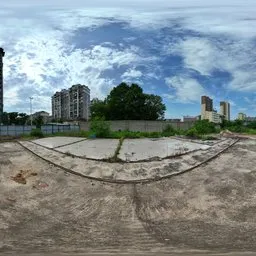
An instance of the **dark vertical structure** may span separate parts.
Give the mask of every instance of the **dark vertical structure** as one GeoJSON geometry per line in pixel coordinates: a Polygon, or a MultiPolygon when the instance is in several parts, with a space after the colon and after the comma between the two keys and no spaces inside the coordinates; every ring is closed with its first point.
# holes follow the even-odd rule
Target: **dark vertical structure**
{"type": "Polygon", "coordinates": [[[225,117],[226,120],[230,121],[230,103],[223,101],[221,102],[220,103],[220,109],[221,115],[225,117]]]}
{"type": "Polygon", "coordinates": [[[2,123],[3,109],[3,58],[5,54],[4,49],[2,48],[0,48],[0,124],[2,123]]]}
{"type": "Polygon", "coordinates": [[[207,96],[202,96],[201,98],[201,102],[202,106],[204,103],[205,107],[205,111],[213,111],[213,100],[207,96]]]}

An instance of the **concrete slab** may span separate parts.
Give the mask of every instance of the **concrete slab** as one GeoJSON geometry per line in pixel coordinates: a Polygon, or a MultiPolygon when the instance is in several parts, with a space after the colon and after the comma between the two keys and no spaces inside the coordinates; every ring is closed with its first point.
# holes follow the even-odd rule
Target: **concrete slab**
{"type": "Polygon", "coordinates": [[[119,143],[119,139],[99,139],[89,140],[82,141],[74,144],[61,147],[60,147],[56,149],[60,152],[66,153],[70,153],[76,156],[99,160],[106,159],[113,157],[116,149],[119,143]]]}
{"type": "Polygon", "coordinates": [[[125,140],[118,156],[122,160],[127,162],[131,162],[145,160],[149,160],[153,158],[164,158],[168,157],[182,154],[201,149],[205,150],[211,147],[209,146],[195,143],[187,142],[169,138],[163,138],[159,139],[129,139],[125,140]]]}
{"type": "MultiPolygon", "coordinates": [[[[175,158],[167,158],[160,161],[131,162],[125,163],[112,163],[95,160],[91,160],[74,157],[43,147],[28,141],[22,141],[20,142],[23,146],[42,158],[64,168],[88,177],[99,178],[110,180],[134,181],[146,179],[153,179],[156,177],[163,177],[183,172],[209,159],[229,146],[237,140],[229,139],[217,144],[205,151],[200,150],[175,158]]],[[[12,158],[16,158],[15,154],[12,158]]],[[[255,154],[253,151],[253,157],[255,154]]],[[[24,162],[26,164],[25,159],[24,162]]]]}
{"type": "MultiPolygon", "coordinates": [[[[255,213],[256,205],[256,168],[256,139],[253,143],[248,140],[242,140],[216,159],[187,173],[157,182],[152,182],[143,185],[115,184],[87,179],[69,173],[35,156],[16,143],[2,143],[0,149],[0,251],[0,255],[39,256],[52,255],[84,255],[135,255],[204,256],[208,255],[223,256],[247,256],[256,254],[256,217],[255,213]],[[28,177],[26,185],[16,183],[10,178],[18,174],[22,170],[29,170],[37,173],[37,175],[28,177]],[[240,172],[241,168],[252,172],[240,172]]],[[[103,168],[102,173],[106,173],[105,166],[110,166],[109,171],[120,165],[74,158],[29,142],[22,142],[38,153],[37,149],[41,148],[43,152],[51,152],[44,155],[47,159],[77,170],[90,172],[95,165],[96,170],[103,168]],[[57,156],[57,161],[50,153],[57,156]]],[[[162,162],[166,162],[165,171],[174,159],[166,159],[155,164],[157,169],[162,162]]],[[[129,166],[137,166],[134,170],[139,170],[140,163],[128,163],[129,166]]],[[[151,163],[147,162],[144,167],[147,174],[151,163]]],[[[127,167],[127,176],[133,171],[127,167]]],[[[199,154],[199,151],[187,155],[199,154]]],[[[210,152],[216,146],[209,148],[210,152]]],[[[205,157],[205,151],[201,157],[205,157]]],[[[180,161],[184,162],[181,156],[180,161]]]]}
{"type": "Polygon", "coordinates": [[[48,137],[50,138],[37,139],[32,141],[38,144],[49,148],[53,148],[66,145],[68,144],[77,142],[85,140],[85,138],[77,137],[48,137]]]}

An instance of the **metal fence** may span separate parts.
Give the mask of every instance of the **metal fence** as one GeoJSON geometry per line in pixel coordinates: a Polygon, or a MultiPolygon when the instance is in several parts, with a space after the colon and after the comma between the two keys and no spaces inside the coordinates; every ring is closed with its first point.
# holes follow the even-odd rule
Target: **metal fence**
{"type": "Polygon", "coordinates": [[[79,131],[80,130],[80,126],[78,125],[45,125],[41,127],[41,132],[42,130],[43,134],[51,134],[61,132],[75,131],[79,131]]]}
{"type": "MultiPolygon", "coordinates": [[[[0,136],[14,136],[27,135],[31,133],[32,129],[36,129],[36,126],[32,126],[26,125],[23,126],[19,125],[9,125],[11,126],[0,125],[0,136]]],[[[41,130],[43,133],[44,134],[51,134],[59,132],[75,131],[79,131],[80,130],[80,126],[78,125],[60,125],[53,124],[49,125],[45,125],[41,126],[41,130]]]]}
{"type": "Polygon", "coordinates": [[[36,128],[36,126],[26,126],[16,125],[11,125],[9,126],[0,126],[0,136],[17,136],[26,134],[30,134],[31,130],[36,128]]]}

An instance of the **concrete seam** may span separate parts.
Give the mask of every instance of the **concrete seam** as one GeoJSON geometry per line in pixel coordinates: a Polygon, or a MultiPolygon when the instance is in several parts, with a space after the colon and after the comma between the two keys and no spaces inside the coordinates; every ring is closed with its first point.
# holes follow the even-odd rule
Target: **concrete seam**
{"type": "Polygon", "coordinates": [[[235,141],[216,154],[202,162],[185,170],[179,172],[173,173],[160,177],[150,178],[146,179],[132,180],[113,180],[101,178],[94,177],[82,174],[67,168],[59,165],[50,161],[34,152],[23,145],[18,141],[16,142],[20,145],[25,149],[41,159],[65,171],[70,173],[90,180],[94,180],[108,183],[117,184],[146,184],[166,179],[170,178],[173,176],[177,176],[182,174],[193,170],[207,163],[216,158],[225,151],[237,143],[240,139],[236,139],[235,141]]]}

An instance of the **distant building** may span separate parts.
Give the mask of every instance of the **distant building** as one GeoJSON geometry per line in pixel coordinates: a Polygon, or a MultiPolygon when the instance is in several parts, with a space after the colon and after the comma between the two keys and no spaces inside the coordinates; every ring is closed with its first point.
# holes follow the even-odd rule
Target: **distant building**
{"type": "Polygon", "coordinates": [[[230,121],[230,103],[222,101],[221,103],[220,101],[220,115],[224,117],[225,120],[230,121]]]}
{"type": "Polygon", "coordinates": [[[246,118],[246,114],[242,113],[239,113],[238,116],[238,118],[236,119],[241,120],[245,120],[246,118]]]}
{"type": "Polygon", "coordinates": [[[3,109],[4,102],[3,101],[3,58],[5,55],[5,53],[3,48],[0,48],[0,124],[2,123],[3,109]]]}
{"type": "Polygon", "coordinates": [[[201,99],[201,119],[204,120],[209,120],[210,122],[217,123],[221,123],[221,115],[217,113],[217,111],[213,109],[213,100],[207,96],[202,96],[201,99]]]}
{"type": "Polygon", "coordinates": [[[194,122],[200,119],[199,116],[183,116],[183,122],[194,122]]]}
{"type": "Polygon", "coordinates": [[[52,115],[54,119],[61,119],[62,117],[62,111],[61,102],[62,102],[61,100],[62,96],[61,98],[62,93],[60,92],[56,92],[52,97],[52,115]]]}
{"type": "Polygon", "coordinates": [[[77,84],[68,89],[64,89],[60,92],[56,92],[52,97],[52,115],[54,119],[71,120],[88,120],[90,115],[90,90],[87,86],[83,85],[77,84]]]}
{"type": "Polygon", "coordinates": [[[201,99],[201,113],[204,113],[206,111],[213,111],[213,101],[210,97],[206,96],[202,96],[201,99]]]}
{"type": "Polygon", "coordinates": [[[205,114],[205,118],[203,119],[209,120],[209,121],[217,124],[221,123],[221,115],[216,112],[218,111],[214,110],[212,111],[206,111],[205,114]]]}
{"type": "Polygon", "coordinates": [[[50,114],[48,112],[44,111],[38,111],[40,112],[35,112],[32,116],[33,120],[34,119],[40,116],[43,118],[44,123],[46,123],[50,121],[50,114]]]}
{"type": "Polygon", "coordinates": [[[256,117],[247,117],[246,116],[245,121],[249,122],[253,122],[256,121],[256,117]]]}
{"type": "Polygon", "coordinates": [[[165,121],[174,122],[181,122],[181,119],[175,118],[171,119],[165,119],[165,121]]]}

